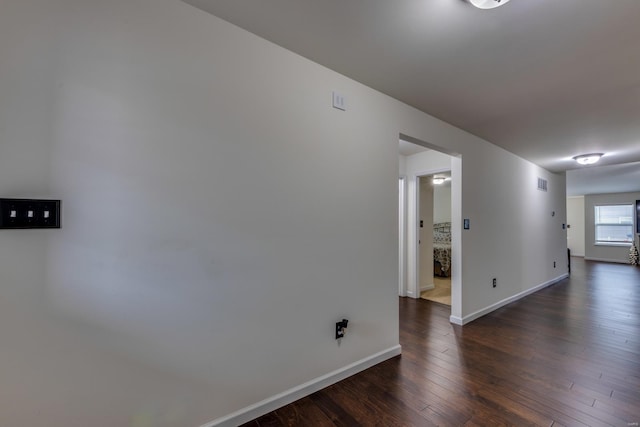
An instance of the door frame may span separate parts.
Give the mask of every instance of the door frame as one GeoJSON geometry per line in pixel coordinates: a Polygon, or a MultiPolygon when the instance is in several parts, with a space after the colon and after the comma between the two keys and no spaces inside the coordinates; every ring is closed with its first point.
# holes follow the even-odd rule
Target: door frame
{"type": "Polygon", "coordinates": [[[407,295],[418,300],[421,292],[419,283],[420,275],[420,252],[419,237],[420,229],[419,225],[420,211],[420,178],[426,176],[431,176],[439,173],[450,172],[452,168],[437,168],[418,171],[412,174],[409,183],[409,205],[407,221],[407,277],[407,295]]]}
{"type": "MultiPolygon", "coordinates": [[[[464,277],[463,268],[462,229],[463,221],[463,181],[462,168],[463,156],[455,151],[412,137],[406,133],[399,133],[399,139],[419,145],[447,155],[451,157],[450,167],[444,170],[451,170],[451,219],[452,245],[451,284],[452,300],[451,307],[450,322],[462,326],[463,284],[464,277]]],[[[415,194],[415,188],[411,188],[413,179],[409,178],[406,183],[407,189],[407,210],[408,216],[411,211],[408,206],[415,194]]],[[[415,280],[412,287],[407,283],[405,295],[409,297],[419,298],[415,291],[415,280]]],[[[415,246],[410,246],[408,240],[412,236],[407,229],[407,250],[412,249],[415,257],[415,246]]],[[[412,273],[415,277],[416,271],[400,264],[399,268],[406,267],[406,277],[412,273]]],[[[427,170],[419,173],[427,175],[436,172],[427,170]]],[[[407,265],[409,260],[409,254],[405,253],[407,265]]],[[[407,216],[407,226],[412,225],[407,216]]]]}
{"type": "Polygon", "coordinates": [[[407,176],[402,174],[399,178],[399,184],[398,188],[399,192],[398,199],[399,199],[398,214],[399,234],[398,281],[398,292],[399,296],[407,296],[406,269],[406,236],[406,220],[407,213],[406,209],[407,197],[407,176]]]}

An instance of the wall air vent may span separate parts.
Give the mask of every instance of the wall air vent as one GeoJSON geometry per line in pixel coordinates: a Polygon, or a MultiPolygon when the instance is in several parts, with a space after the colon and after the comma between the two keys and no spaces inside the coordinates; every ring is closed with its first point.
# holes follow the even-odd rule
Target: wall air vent
{"type": "Polygon", "coordinates": [[[537,185],[538,190],[544,191],[547,192],[547,180],[540,178],[538,178],[538,187],[537,185]]]}

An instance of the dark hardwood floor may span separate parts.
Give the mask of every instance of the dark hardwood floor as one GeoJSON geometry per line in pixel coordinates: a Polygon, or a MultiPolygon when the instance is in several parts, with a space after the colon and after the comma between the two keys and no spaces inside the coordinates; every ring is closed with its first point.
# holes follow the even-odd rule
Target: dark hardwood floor
{"type": "Polygon", "coordinates": [[[403,354],[248,423],[245,427],[284,426],[527,426],[637,426],[640,421],[640,267],[590,262],[573,257],[571,277],[461,327],[448,323],[449,307],[421,299],[400,298],[400,338],[403,354]]]}

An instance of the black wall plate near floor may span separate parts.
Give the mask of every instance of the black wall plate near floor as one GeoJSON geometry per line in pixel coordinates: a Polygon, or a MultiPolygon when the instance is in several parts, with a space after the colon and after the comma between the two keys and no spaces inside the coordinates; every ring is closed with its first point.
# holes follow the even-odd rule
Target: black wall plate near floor
{"type": "Polygon", "coordinates": [[[43,228],[60,228],[60,200],[26,199],[12,199],[0,198],[0,229],[20,229],[43,228]]]}

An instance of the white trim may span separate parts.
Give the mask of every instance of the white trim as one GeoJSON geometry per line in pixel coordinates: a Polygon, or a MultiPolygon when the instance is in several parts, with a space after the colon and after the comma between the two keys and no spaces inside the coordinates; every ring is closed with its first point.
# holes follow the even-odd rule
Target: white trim
{"type": "Polygon", "coordinates": [[[449,321],[450,319],[450,323],[462,326],[464,323],[463,324],[463,319],[457,316],[455,316],[451,315],[449,321]]]}
{"type": "Polygon", "coordinates": [[[629,264],[629,260],[612,259],[596,258],[590,257],[586,257],[585,255],[584,259],[590,261],[606,262],[613,263],[629,264]]]}
{"type": "Polygon", "coordinates": [[[430,290],[434,289],[435,288],[435,284],[431,283],[433,284],[422,285],[420,288],[420,293],[430,290]]]}
{"type": "Polygon", "coordinates": [[[406,272],[406,227],[407,205],[406,196],[407,178],[404,174],[399,177],[399,215],[398,219],[399,223],[399,243],[398,290],[399,296],[403,297],[407,295],[406,272]]]}
{"type": "Polygon", "coordinates": [[[452,178],[451,189],[451,241],[452,259],[450,271],[451,283],[451,311],[450,315],[459,317],[462,313],[462,284],[463,280],[462,271],[462,234],[463,230],[462,199],[462,159],[458,157],[451,157],[451,174],[452,178]]]}
{"type": "Polygon", "coordinates": [[[630,248],[632,246],[632,242],[623,242],[603,241],[596,241],[593,246],[618,247],[626,247],[630,248]]]}
{"type": "Polygon", "coordinates": [[[583,253],[581,254],[577,253],[573,254],[575,253],[571,253],[571,257],[580,257],[584,258],[585,256],[585,254],[583,253]]]}
{"type": "Polygon", "coordinates": [[[534,287],[524,291],[502,300],[483,309],[477,311],[461,318],[456,316],[450,316],[450,322],[459,325],[464,325],[472,321],[508,304],[523,298],[542,289],[569,277],[569,274],[564,274],[534,287]]]}
{"type": "Polygon", "coordinates": [[[397,345],[390,348],[365,358],[332,372],[295,387],[237,411],[228,415],[218,418],[208,423],[202,425],[201,427],[229,427],[243,424],[297,400],[329,386],[377,364],[401,354],[401,346],[397,345]]]}
{"type": "Polygon", "coordinates": [[[410,178],[413,185],[412,191],[409,196],[413,202],[413,217],[414,221],[407,221],[407,234],[408,238],[407,242],[411,245],[410,250],[407,254],[407,270],[408,272],[407,295],[417,299],[420,298],[421,286],[419,285],[420,275],[420,265],[419,260],[420,248],[418,235],[419,231],[418,224],[418,219],[420,214],[419,209],[419,203],[420,182],[419,178],[422,177],[452,171],[450,166],[445,168],[436,168],[417,171],[411,174],[410,178]]]}

